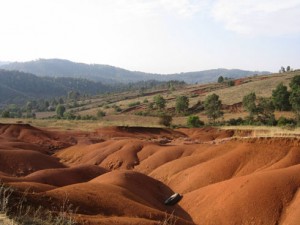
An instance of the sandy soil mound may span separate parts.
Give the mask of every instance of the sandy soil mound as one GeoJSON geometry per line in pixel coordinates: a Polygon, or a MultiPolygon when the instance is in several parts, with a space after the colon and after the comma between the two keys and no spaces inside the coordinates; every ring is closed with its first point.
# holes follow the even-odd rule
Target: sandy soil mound
{"type": "Polygon", "coordinates": [[[184,128],[178,129],[176,130],[184,134],[190,138],[192,139],[196,139],[203,142],[212,141],[218,139],[222,139],[226,138],[231,137],[234,135],[234,131],[232,130],[222,130],[214,128],[208,127],[204,127],[206,128],[188,128],[190,129],[184,128]]]}
{"type": "MultiPolygon", "coordinates": [[[[300,169],[300,165],[291,167],[267,172],[262,172],[232,179],[202,188],[186,194],[180,205],[189,212],[192,217],[197,224],[280,224],[282,213],[287,211],[286,220],[292,220],[297,218],[286,210],[293,199],[300,185],[300,179],[299,175],[300,169]]],[[[299,213],[298,215],[298,221],[299,223],[299,213]]]]}
{"type": "MultiPolygon", "coordinates": [[[[118,171],[111,174],[109,173],[101,176],[87,183],[77,184],[55,189],[42,194],[42,196],[46,196],[59,201],[66,198],[75,206],[80,206],[79,213],[88,215],[97,220],[103,219],[103,217],[109,217],[113,216],[135,218],[141,218],[152,221],[156,221],[163,220],[166,214],[162,209],[163,208],[167,211],[172,212],[177,217],[178,223],[176,224],[193,224],[189,221],[177,216],[181,216],[183,215],[191,220],[189,217],[179,206],[167,208],[163,203],[166,193],[172,193],[172,191],[154,179],[148,178],[144,175],[132,172],[124,173],[118,171]],[[135,180],[135,178],[139,178],[141,180],[135,180]],[[163,198],[158,200],[161,195],[163,198]],[[125,177],[129,177],[129,180],[125,177]]],[[[116,220],[111,224],[119,224],[116,220]]]]}
{"type": "Polygon", "coordinates": [[[97,166],[89,165],[83,165],[85,166],[81,166],[70,168],[66,168],[50,169],[40,170],[31,174],[27,176],[22,179],[23,181],[39,183],[46,184],[59,187],[73,184],[78,183],[86,182],[107,172],[107,170],[103,168],[97,166]]]}
{"type": "Polygon", "coordinates": [[[76,142],[77,141],[72,138],[67,136],[60,132],[53,132],[40,129],[30,126],[32,125],[26,124],[0,124],[0,137],[4,138],[7,140],[20,140],[28,143],[41,145],[41,146],[50,148],[54,149],[58,149],[69,146],[76,143],[76,142]]]}
{"type": "Polygon", "coordinates": [[[15,188],[19,191],[22,191],[28,193],[37,193],[49,191],[54,189],[58,187],[41,183],[29,182],[21,182],[20,183],[18,179],[17,181],[19,182],[10,182],[8,183],[11,187],[15,188]]]}
{"type": "Polygon", "coordinates": [[[55,168],[64,168],[65,166],[61,163],[56,158],[49,156],[43,154],[35,151],[27,150],[0,150],[0,171],[15,176],[24,176],[33,172],[44,169],[55,168]]]}
{"type": "Polygon", "coordinates": [[[145,139],[162,137],[169,138],[173,138],[184,137],[185,135],[180,132],[169,129],[161,128],[157,128],[137,127],[106,127],[104,128],[98,128],[96,132],[99,136],[108,138],[119,137],[124,137],[143,138],[147,138],[145,139]]]}
{"type": "Polygon", "coordinates": [[[148,145],[145,142],[137,139],[123,139],[119,140],[109,140],[101,143],[86,145],[81,144],[64,149],[55,154],[58,158],[62,159],[62,162],[72,165],[89,164],[95,165],[99,165],[105,168],[110,169],[122,168],[129,169],[133,168],[134,166],[138,164],[138,160],[137,153],[142,149],[144,145],[148,145]]]}
{"type": "Polygon", "coordinates": [[[187,214],[182,211],[178,206],[170,207],[166,207],[164,204],[165,199],[175,193],[171,189],[162,183],[152,178],[138,172],[125,170],[119,171],[114,171],[98,177],[90,181],[90,183],[94,183],[109,184],[121,187],[126,189],[139,198],[139,202],[150,207],[171,213],[175,210],[177,215],[180,214],[182,218],[190,219],[187,214]]]}
{"type": "MultiPolygon", "coordinates": [[[[272,225],[281,224],[298,225],[300,210],[300,150],[300,140],[293,138],[232,138],[237,132],[209,128],[173,130],[153,128],[134,128],[120,127],[102,128],[90,133],[65,132],[61,137],[66,137],[67,145],[55,150],[55,154],[50,156],[47,150],[51,144],[61,141],[59,133],[47,131],[21,125],[10,126],[0,125],[0,179],[23,191],[29,187],[31,200],[50,208],[67,199],[75,206],[79,206],[77,219],[88,224],[157,224],[173,213],[179,224],[191,224],[208,225],[257,224],[272,225]],[[175,192],[183,194],[182,200],[175,206],[168,207],[163,204],[164,200],[175,192]]],[[[248,136],[253,131],[248,131],[242,135],[248,136]]]]}

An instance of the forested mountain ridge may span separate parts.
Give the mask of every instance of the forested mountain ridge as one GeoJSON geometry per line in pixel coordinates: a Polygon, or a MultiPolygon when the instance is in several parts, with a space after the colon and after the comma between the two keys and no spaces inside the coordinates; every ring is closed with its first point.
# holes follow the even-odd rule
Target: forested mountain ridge
{"type": "Polygon", "coordinates": [[[10,104],[24,104],[26,101],[34,99],[49,99],[49,98],[65,96],[71,91],[77,92],[81,94],[96,95],[111,92],[118,92],[134,90],[135,91],[142,91],[147,89],[166,88],[171,86],[185,85],[185,83],[181,81],[167,81],[169,82],[152,80],[124,84],[120,83],[110,84],[104,84],[101,82],[97,82],[81,78],[63,77],[40,77],[33,74],[16,71],[11,71],[0,69],[0,107],[10,104]]]}
{"type": "Polygon", "coordinates": [[[216,69],[201,71],[172,74],[164,75],[132,71],[108,65],[76,63],[68,60],[56,59],[41,59],[37,60],[24,62],[15,62],[0,66],[0,68],[8,70],[16,70],[41,76],[58,77],[64,77],[83,78],[95,81],[100,81],[105,84],[126,83],[150,80],[164,81],[177,80],[184,81],[187,83],[200,83],[215,82],[219,76],[231,78],[239,78],[249,76],[256,74],[260,75],[263,74],[269,74],[269,72],[248,71],[236,69],[216,69]]]}
{"type": "Polygon", "coordinates": [[[74,78],[39,77],[35,75],[27,73],[16,71],[12,71],[0,70],[0,104],[21,103],[29,99],[44,98],[48,98],[61,96],[66,95],[69,91],[74,90],[84,93],[92,94],[103,93],[111,90],[111,87],[104,85],[99,82],[95,82],[84,79],[74,78]]]}

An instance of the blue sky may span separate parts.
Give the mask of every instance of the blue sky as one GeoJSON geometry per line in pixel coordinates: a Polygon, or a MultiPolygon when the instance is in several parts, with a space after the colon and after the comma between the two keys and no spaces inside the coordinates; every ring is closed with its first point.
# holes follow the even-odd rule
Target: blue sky
{"type": "Polygon", "coordinates": [[[0,61],[24,61],[42,58],[63,58],[79,62],[107,64],[133,70],[158,73],[168,73],[183,72],[219,68],[236,68],[252,70],[261,70],[278,71],[280,67],[289,65],[293,68],[300,68],[300,0],[162,0],[13,0],[0,2],[1,11],[0,16],[0,61]]]}

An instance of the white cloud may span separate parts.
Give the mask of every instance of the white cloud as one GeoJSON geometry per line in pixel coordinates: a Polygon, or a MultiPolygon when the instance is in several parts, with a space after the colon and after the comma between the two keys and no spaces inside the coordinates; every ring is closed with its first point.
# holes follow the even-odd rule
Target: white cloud
{"type": "Polygon", "coordinates": [[[195,1],[187,0],[158,0],[158,3],[163,6],[163,7],[169,11],[175,11],[178,15],[183,16],[189,16],[187,17],[194,15],[194,14],[199,12],[202,8],[206,6],[207,2],[208,1],[202,0],[195,1]]]}
{"type": "Polygon", "coordinates": [[[300,0],[235,0],[216,0],[212,9],[212,16],[218,21],[224,23],[226,29],[242,34],[255,36],[260,35],[275,36],[300,34],[300,0]]]}
{"type": "Polygon", "coordinates": [[[116,0],[114,1],[110,1],[110,4],[114,5],[114,8],[119,9],[123,12],[131,13],[131,15],[147,16],[152,15],[157,15],[159,12],[164,11],[183,17],[188,17],[192,16],[206,6],[208,1],[206,0],[141,0],[116,0]]]}

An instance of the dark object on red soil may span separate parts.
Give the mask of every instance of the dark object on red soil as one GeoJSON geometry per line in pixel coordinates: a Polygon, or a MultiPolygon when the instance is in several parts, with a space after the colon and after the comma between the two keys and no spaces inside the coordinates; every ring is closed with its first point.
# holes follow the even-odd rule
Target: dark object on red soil
{"type": "Polygon", "coordinates": [[[182,196],[178,193],[176,193],[174,194],[167,199],[165,200],[164,204],[170,206],[170,205],[174,205],[179,202],[182,198],[182,196]]]}

